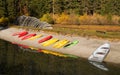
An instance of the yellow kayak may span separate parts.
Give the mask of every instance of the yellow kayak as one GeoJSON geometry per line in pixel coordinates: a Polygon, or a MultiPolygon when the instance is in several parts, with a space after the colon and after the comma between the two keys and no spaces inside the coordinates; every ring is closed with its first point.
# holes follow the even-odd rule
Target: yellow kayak
{"type": "Polygon", "coordinates": [[[29,40],[33,40],[41,37],[43,35],[40,34],[38,35],[37,35],[33,37],[29,38],[29,40]]]}
{"type": "Polygon", "coordinates": [[[52,47],[56,48],[60,48],[69,42],[69,41],[65,39],[66,40],[62,40],[57,43],[52,47]]]}
{"type": "Polygon", "coordinates": [[[68,40],[64,41],[64,42],[60,44],[56,47],[54,48],[60,48],[66,45],[69,41],[68,40]]]}
{"type": "Polygon", "coordinates": [[[58,41],[58,39],[52,39],[47,41],[41,44],[44,46],[48,46],[58,41]]]}

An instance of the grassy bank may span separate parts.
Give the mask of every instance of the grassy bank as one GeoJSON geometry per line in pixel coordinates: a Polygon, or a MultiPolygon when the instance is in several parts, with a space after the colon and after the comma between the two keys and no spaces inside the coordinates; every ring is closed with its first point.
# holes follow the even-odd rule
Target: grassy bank
{"type": "MultiPolygon", "coordinates": [[[[45,29],[42,31],[53,33],[53,32],[59,34],[61,34],[71,36],[80,36],[85,37],[100,38],[105,39],[116,40],[120,40],[120,26],[117,26],[113,25],[115,26],[111,25],[113,26],[107,25],[103,26],[97,25],[78,25],[80,26],[74,25],[53,25],[53,29],[45,29]]],[[[17,26],[13,26],[11,27],[24,28],[28,30],[41,31],[41,29],[39,29],[31,27],[23,27],[17,26]]]]}

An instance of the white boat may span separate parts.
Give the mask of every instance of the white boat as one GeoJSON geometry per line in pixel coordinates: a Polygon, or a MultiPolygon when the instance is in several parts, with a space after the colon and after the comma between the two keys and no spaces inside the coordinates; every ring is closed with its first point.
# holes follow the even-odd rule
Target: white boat
{"type": "Polygon", "coordinates": [[[102,45],[96,49],[88,59],[90,61],[103,62],[103,61],[109,52],[110,50],[110,44],[106,43],[102,45]]]}
{"type": "Polygon", "coordinates": [[[109,71],[109,70],[105,65],[104,63],[92,61],[89,61],[89,63],[90,63],[96,67],[100,69],[105,71],[109,71]]]}

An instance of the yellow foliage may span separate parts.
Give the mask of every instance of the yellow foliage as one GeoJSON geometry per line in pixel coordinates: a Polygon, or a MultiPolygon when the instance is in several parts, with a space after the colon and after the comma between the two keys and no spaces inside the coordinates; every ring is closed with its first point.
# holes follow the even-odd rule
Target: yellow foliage
{"type": "Polygon", "coordinates": [[[57,15],[59,14],[54,14],[54,15],[53,19],[50,14],[48,14],[50,15],[46,14],[40,19],[43,21],[47,21],[48,23],[52,21],[50,20],[53,20],[54,17],[54,23],[61,24],[76,25],[81,25],[79,24],[84,25],[105,25],[116,24],[116,25],[120,24],[120,16],[110,15],[111,14],[106,15],[102,16],[104,15],[100,15],[95,13],[92,15],[86,15],[88,14],[80,15],[80,16],[73,13],[68,15],[69,14],[63,13],[61,14],[57,15]]]}
{"type": "Polygon", "coordinates": [[[0,19],[0,23],[4,23],[8,21],[8,18],[2,17],[0,19]]]}
{"type": "Polygon", "coordinates": [[[70,15],[63,13],[60,15],[56,17],[58,18],[55,18],[56,20],[55,19],[56,23],[61,24],[79,24],[79,16],[74,14],[70,14],[70,15]]]}
{"type": "Polygon", "coordinates": [[[119,24],[120,17],[118,16],[113,15],[112,20],[114,24],[119,24]]]}
{"type": "Polygon", "coordinates": [[[57,18],[56,23],[63,24],[67,24],[67,23],[69,19],[69,15],[68,15],[64,13],[63,13],[57,18]]]}
{"type": "Polygon", "coordinates": [[[83,15],[79,17],[80,23],[80,24],[87,25],[101,25],[105,24],[103,25],[115,24],[119,24],[119,21],[120,17],[118,16],[111,16],[107,15],[103,16],[98,14],[93,14],[92,16],[84,14],[85,15],[83,15]]]}
{"type": "Polygon", "coordinates": [[[44,14],[42,18],[39,19],[42,21],[44,21],[49,23],[52,24],[54,23],[54,21],[50,14],[46,13],[48,14],[44,14]]]}

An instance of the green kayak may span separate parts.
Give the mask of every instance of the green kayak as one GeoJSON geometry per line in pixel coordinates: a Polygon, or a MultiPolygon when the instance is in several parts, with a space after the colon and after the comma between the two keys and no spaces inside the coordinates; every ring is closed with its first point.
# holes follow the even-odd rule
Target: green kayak
{"type": "Polygon", "coordinates": [[[64,46],[66,48],[74,46],[80,42],[76,40],[64,46]]]}

